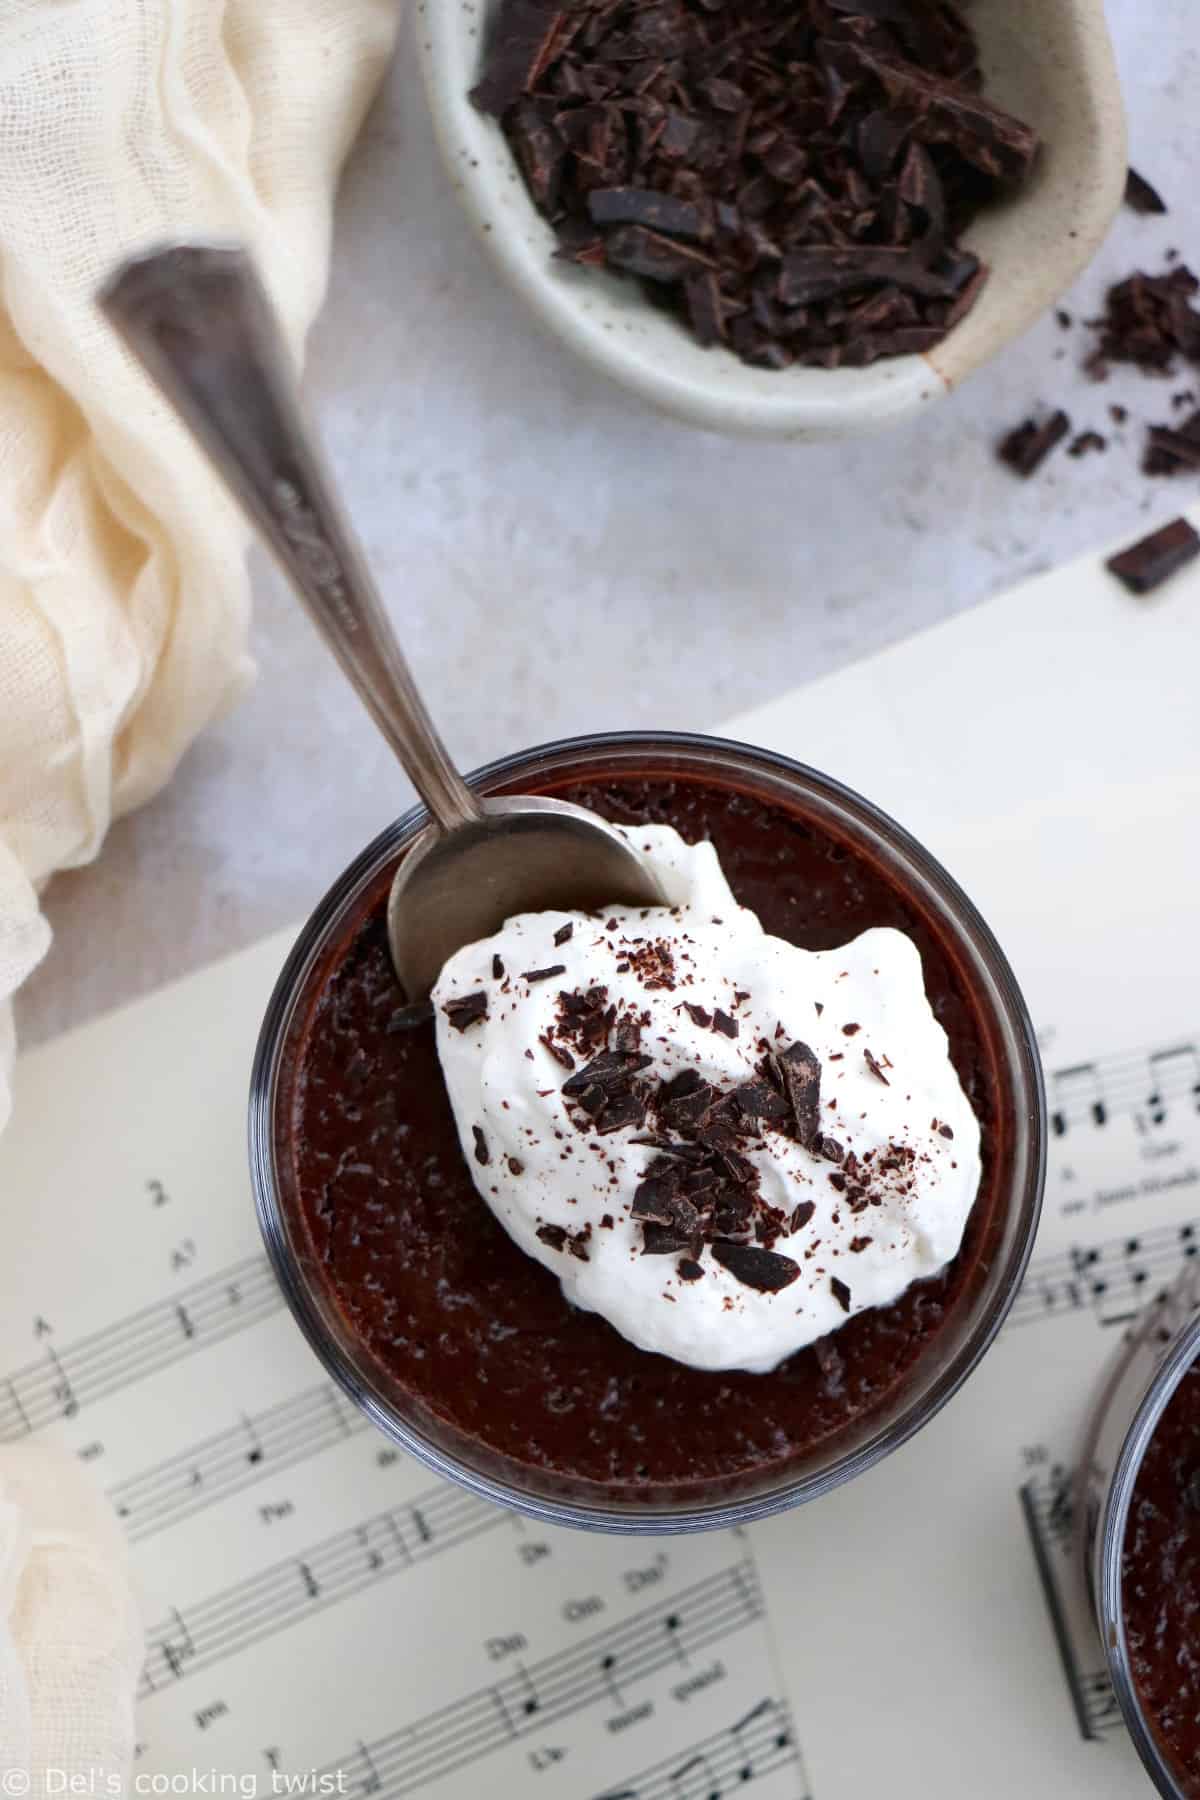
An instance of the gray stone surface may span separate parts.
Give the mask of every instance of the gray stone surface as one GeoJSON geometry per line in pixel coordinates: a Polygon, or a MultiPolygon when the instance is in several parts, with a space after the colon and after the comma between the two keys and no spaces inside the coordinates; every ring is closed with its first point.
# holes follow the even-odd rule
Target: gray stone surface
{"type": "MultiPolygon", "coordinates": [[[[1139,432],[1083,463],[1060,456],[1035,483],[1021,484],[993,461],[996,435],[1038,403],[1064,403],[1079,424],[1106,430],[1108,402],[1127,398],[1136,420],[1165,415],[1170,389],[1134,380],[1096,389],[1077,372],[1082,335],[1046,320],[958,394],[911,425],[872,441],[812,448],[745,444],[697,434],[651,415],[545,341],[493,274],[459,214],[432,145],[418,76],[404,34],[396,66],[352,161],[341,199],[330,301],[312,342],[310,389],[408,650],[453,750],[467,768],[523,744],[578,730],[648,726],[703,729],[972,605],[1026,575],[1139,525],[1174,499],[1137,475],[1139,432]]],[[[406,803],[409,791],[304,619],[265,567],[257,566],[254,644],[261,671],[256,691],[192,751],[167,794],[115,829],[97,866],[59,879],[47,895],[56,946],[18,1005],[24,1042],[33,1043],[305,913],[349,856],[406,803]]],[[[1101,257],[1066,305],[1087,316],[1107,280],[1175,245],[1200,258],[1194,163],[1199,62],[1193,0],[1110,0],[1130,106],[1134,159],[1174,203],[1167,222],[1122,215],[1101,257]]]]}

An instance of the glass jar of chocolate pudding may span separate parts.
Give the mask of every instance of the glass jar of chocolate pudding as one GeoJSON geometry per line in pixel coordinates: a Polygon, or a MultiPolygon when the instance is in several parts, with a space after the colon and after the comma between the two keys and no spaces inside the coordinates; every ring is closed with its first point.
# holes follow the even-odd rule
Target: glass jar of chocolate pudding
{"type": "Polygon", "coordinates": [[[1034,1034],[1008,964],[978,913],[937,863],[885,815],[829,778],[766,751],[712,739],[667,733],[600,736],[556,743],[491,765],[471,779],[479,792],[564,796],[626,826],[671,825],[687,843],[711,840],[735,898],[774,936],[807,950],[834,950],[874,927],[897,927],[918,947],[929,1005],[945,1032],[958,1081],[980,1124],[982,1176],[957,1256],[935,1276],[914,1282],[896,1301],[859,1312],[767,1373],[699,1368],[637,1347],[598,1314],[571,1305],[552,1271],[522,1251],[480,1197],[456,1130],[431,1023],[412,1025],[388,958],[384,908],[396,864],[428,820],[417,808],[382,834],[339,879],[305,928],[280,978],[264,1022],[251,1085],[250,1146],[253,1189],[268,1249],[294,1314],[330,1374],[384,1433],[435,1471],[486,1497],[546,1521],[622,1533],[683,1531],[739,1524],[806,1501],[867,1470],[926,1424],[972,1372],[999,1330],[1025,1270],[1039,1214],[1045,1162],[1044,1098],[1034,1034]]]}
{"type": "Polygon", "coordinates": [[[1095,1413],[1082,1467],[1084,1550],[1094,1612],[1115,1695],[1136,1749],[1164,1800],[1200,1800],[1200,1264],[1189,1260],[1177,1284],[1145,1310],[1118,1354],[1095,1413]]]}

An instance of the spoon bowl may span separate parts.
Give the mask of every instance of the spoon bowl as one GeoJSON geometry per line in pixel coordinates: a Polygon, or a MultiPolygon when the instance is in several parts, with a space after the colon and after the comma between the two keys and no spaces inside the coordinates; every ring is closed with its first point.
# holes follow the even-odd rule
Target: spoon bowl
{"type": "Polygon", "coordinates": [[[417,690],[351,526],[302,411],[281,328],[248,254],[238,247],[179,245],[151,250],[118,268],[99,296],[100,307],[192,435],[266,544],[429,809],[433,824],[397,875],[388,906],[389,938],[396,971],[410,1004],[425,999],[451,953],[495,931],[514,913],[665,903],[657,879],[639,854],[613,827],[579,806],[533,797],[482,804],[456,771],[417,690]]]}
{"type": "Polygon", "coordinates": [[[400,864],[389,895],[387,916],[390,953],[406,993],[411,998],[428,994],[448,957],[465,945],[490,936],[516,913],[558,910],[588,912],[615,905],[660,907],[667,902],[650,868],[615,827],[573,803],[532,796],[519,796],[486,800],[481,817],[447,835],[429,827],[400,864]]]}

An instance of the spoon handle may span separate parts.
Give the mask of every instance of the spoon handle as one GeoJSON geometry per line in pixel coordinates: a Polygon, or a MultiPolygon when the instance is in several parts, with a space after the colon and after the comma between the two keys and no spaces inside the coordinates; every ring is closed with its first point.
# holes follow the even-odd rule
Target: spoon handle
{"type": "Polygon", "coordinates": [[[263,538],[437,822],[446,832],[481,816],[479,802],[457,773],[424,706],[317,445],[303,417],[286,345],[266,292],[246,251],[235,247],[184,245],[150,251],[117,269],[98,297],[104,313],[191,432],[263,538]]]}

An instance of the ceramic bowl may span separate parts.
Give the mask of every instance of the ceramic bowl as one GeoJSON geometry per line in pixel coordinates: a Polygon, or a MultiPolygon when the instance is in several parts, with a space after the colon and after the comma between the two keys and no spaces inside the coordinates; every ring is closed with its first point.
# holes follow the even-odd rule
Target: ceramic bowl
{"type": "Polygon", "coordinates": [[[553,262],[554,234],[532,205],[502,132],[470,102],[496,0],[421,0],[417,23],[434,125],[455,190],[501,272],[548,329],[592,366],[664,412],[698,426],[728,433],[801,440],[847,436],[880,429],[948,392],[1034,321],[1063,294],[1100,245],[1122,197],[1127,164],[1123,106],[1102,0],[975,0],[970,17],[980,37],[988,95],[1038,128],[1046,146],[1034,179],[1018,196],[987,211],[964,240],[992,268],[992,277],[974,311],[933,352],[882,361],[868,369],[763,371],[748,366],[723,349],[703,350],[677,322],[648,305],[635,283],[553,262]]]}

